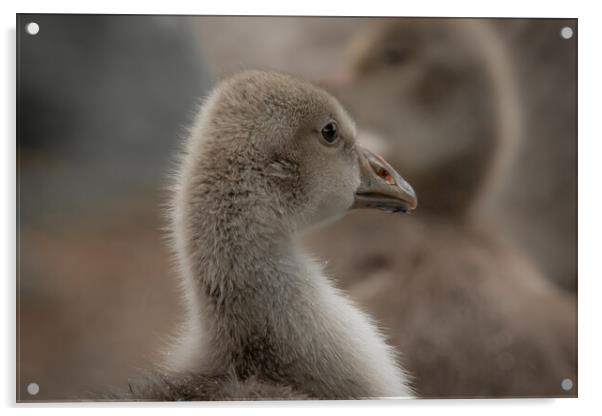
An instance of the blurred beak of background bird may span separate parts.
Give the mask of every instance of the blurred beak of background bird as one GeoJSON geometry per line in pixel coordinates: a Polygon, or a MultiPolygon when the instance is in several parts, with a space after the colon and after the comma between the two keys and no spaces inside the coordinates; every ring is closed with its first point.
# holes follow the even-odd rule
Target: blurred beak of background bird
{"type": "Polygon", "coordinates": [[[355,201],[351,208],[377,208],[387,212],[401,212],[406,213],[417,208],[417,196],[411,185],[404,180],[383,158],[362,147],[358,147],[358,152],[360,171],[360,177],[361,181],[355,195],[355,201]]]}

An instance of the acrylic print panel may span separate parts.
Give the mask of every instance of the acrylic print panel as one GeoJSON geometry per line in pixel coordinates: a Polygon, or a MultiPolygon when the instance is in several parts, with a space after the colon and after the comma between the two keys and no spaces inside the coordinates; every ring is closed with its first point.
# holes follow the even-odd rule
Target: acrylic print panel
{"type": "Polygon", "coordinates": [[[21,14],[18,19],[18,186],[17,401],[360,399],[392,398],[577,397],[576,310],[576,93],[577,21],[572,19],[496,19],[56,15],[21,14]]]}

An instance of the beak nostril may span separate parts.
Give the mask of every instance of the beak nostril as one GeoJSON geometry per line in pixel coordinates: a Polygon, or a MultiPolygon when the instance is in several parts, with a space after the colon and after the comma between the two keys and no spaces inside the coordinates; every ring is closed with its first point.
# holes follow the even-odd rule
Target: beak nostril
{"type": "Polygon", "coordinates": [[[402,212],[406,213],[415,209],[417,205],[417,199],[414,191],[410,185],[381,157],[373,153],[366,149],[359,147],[360,184],[355,194],[355,201],[351,208],[377,208],[389,212],[402,212]]]}
{"type": "Polygon", "coordinates": [[[385,180],[388,184],[392,185],[396,184],[393,177],[385,168],[379,167],[376,172],[378,176],[385,180]]]}

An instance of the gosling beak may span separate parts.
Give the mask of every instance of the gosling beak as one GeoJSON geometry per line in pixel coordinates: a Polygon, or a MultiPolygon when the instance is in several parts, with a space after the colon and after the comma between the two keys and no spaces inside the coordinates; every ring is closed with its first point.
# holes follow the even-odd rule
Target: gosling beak
{"type": "Polygon", "coordinates": [[[414,190],[383,158],[362,147],[358,147],[361,183],[355,194],[355,200],[352,209],[359,208],[377,208],[389,212],[401,212],[406,213],[417,208],[417,198],[414,190]]]}

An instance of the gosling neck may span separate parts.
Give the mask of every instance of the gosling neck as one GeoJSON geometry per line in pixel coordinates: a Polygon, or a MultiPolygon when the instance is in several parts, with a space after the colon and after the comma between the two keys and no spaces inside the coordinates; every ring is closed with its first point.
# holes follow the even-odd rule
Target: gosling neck
{"type": "Polygon", "coordinates": [[[289,365],[279,351],[290,349],[282,347],[293,330],[291,313],[302,316],[310,305],[306,300],[316,291],[315,275],[307,272],[307,264],[297,248],[297,242],[291,226],[283,221],[282,207],[262,201],[269,201],[266,195],[247,192],[244,187],[237,190],[222,189],[225,194],[207,193],[202,182],[185,184],[178,193],[174,221],[174,239],[182,276],[188,313],[189,327],[196,328],[188,335],[199,339],[188,341],[194,343],[206,342],[200,348],[207,352],[199,366],[205,371],[214,372],[233,371],[240,376],[265,373],[268,366],[283,368],[289,365]]]}

